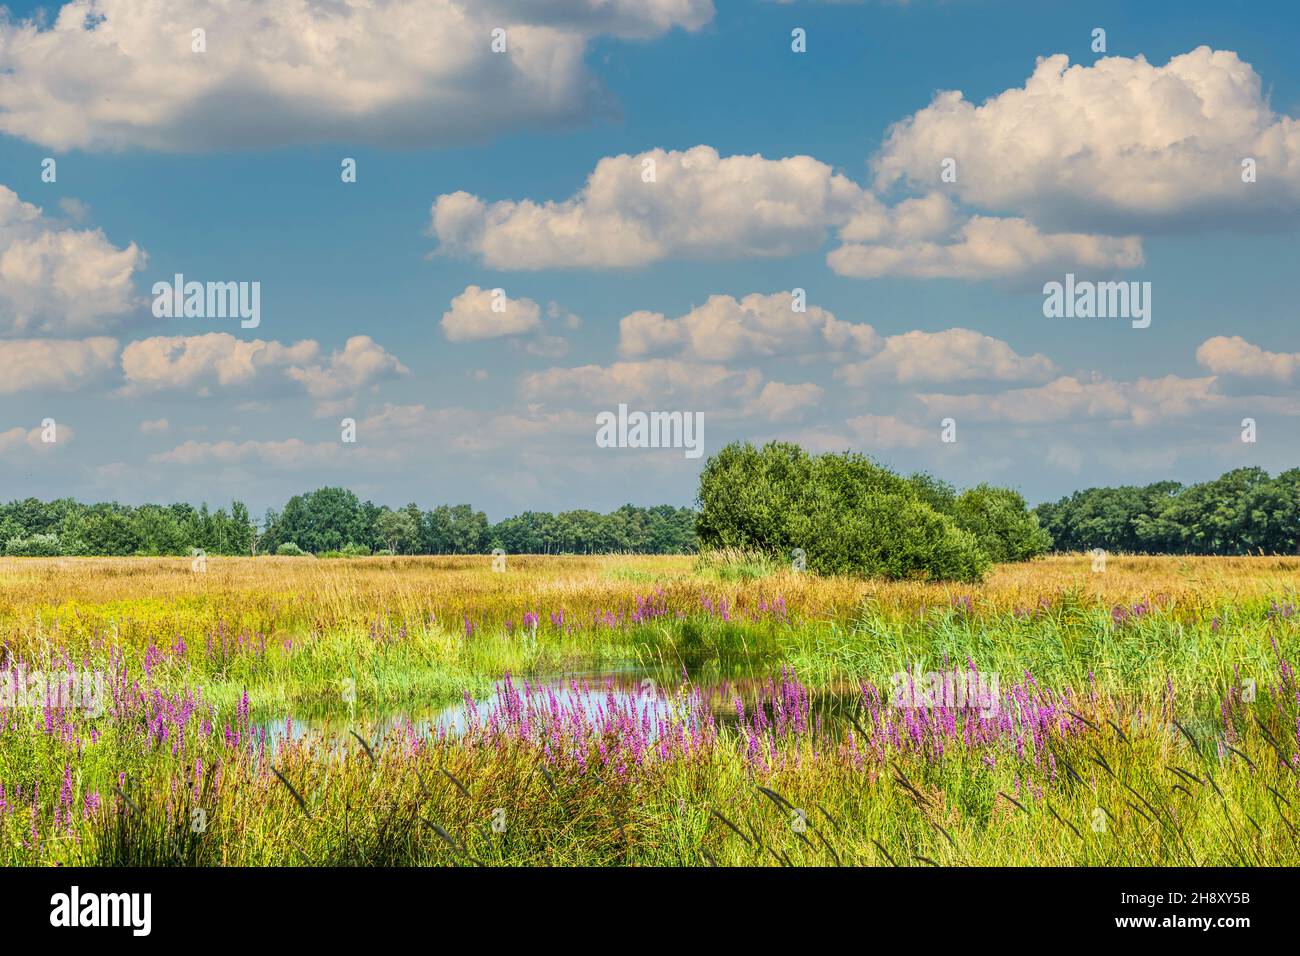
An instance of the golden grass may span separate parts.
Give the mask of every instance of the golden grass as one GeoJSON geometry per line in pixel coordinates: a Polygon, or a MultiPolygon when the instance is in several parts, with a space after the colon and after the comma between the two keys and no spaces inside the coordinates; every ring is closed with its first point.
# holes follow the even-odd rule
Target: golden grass
{"type": "Polygon", "coordinates": [[[629,606],[635,597],[663,589],[671,605],[698,606],[700,596],[735,599],[782,595],[793,612],[820,617],[844,617],[869,598],[883,611],[907,612],[970,595],[978,609],[996,613],[1034,604],[1042,597],[1071,591],[1082,600],[1109,606],[1153,597],[1180,605],[1229,602],[1295,592],[1300,578],[1300,557],[1226,557],[1111,556],[1103,572],[1095,573],[1087,555],[1055,556],[1027,563],[996,566],[982,585],[865,581],[849,578],[823,578],[786,570],[762,577],[731,580],[701,569],[691,556],[602,555],[598,556],[511,556],[505,572],[495,573],[489,556],[401,557],[314,560],[307,558],[208,558],[206,573],[194,573],[186,558],[124,558],[0,559],[0,625],[21,629],[54,612],[154,608],[158,613],[218,610],[271,627],[355,623],[377,614],[468,616],[477,621],[517,619],[529,610],[546,613],[560,608],[577,615],[629,606]]]}

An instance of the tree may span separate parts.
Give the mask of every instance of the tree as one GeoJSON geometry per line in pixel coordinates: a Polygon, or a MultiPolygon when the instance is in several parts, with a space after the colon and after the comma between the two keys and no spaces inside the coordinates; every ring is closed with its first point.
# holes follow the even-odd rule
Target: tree
{"type": "Polygon", "coordinates": [[[419,525],[407,510],[395,511],[384,509],[377,519],[376,532],[389,550],[396,554],[409,553],[419,546],[420,530],[419,525]]]}
{"type": "Polygon", "coordinates": [[[362,544],[370,547],[379,542],[373,526],[380,510],[368,502],[364,507],[355,494],[343,488],[322,488],[307,494],[291,498],[272,526],[270,513],[263,548],[275,548],[284,543],[293,543],[311,553],[340,550],[348,544],[362,544]]]}
{"type": "Polygon", "coordinates": [[[1052,544],[1050,535],[1040,527],[1037,516],[1030,512],[1023,497],[1013,490],[981,484],[956,496],[947,512],[959,527],[973,534],[981,549],[996,563],[1028,560],[1047,551],[1052,544]]]}
{"type": "Polygon", "coordinates": [[[1059,550],[1076,551],[1098,547],[1113,551],[1202,554],[1295,553],[1300,543],[1300,470],[1293,469],[1272,478],[1262,469],[1250,467],[1230,471],[1216,479],[1185,487],[1175,482],[1158,482],[1145,487],[1091,488],[1034,509],[1059,550]]]}
{"type": "Polygon", "coordinates": [[[773,442],[758,450],[748,443],[728,445],[706,463],[700,478],[696,530],[701,547],[756,550],[787,561],[796,548],[802,551],[810,571],[870,576],[967,580],[977,579],[991,562],[975,536],[929,503],[947,501],[943,485],[928,479],[905,479],[860,454],[848,453],[811,456],[796,444],[773,442]]]}
{"type": "Polygon", "coordinates": [[[246,506],[240,501],[232,502],[230,521],[230,532],[228,536],[229,554],[248,554],[252,552],[256,534],[256,529],[246,506]]]}
{"type": "Polygon", "coordinates": [[[141,541],[132,522],[115,503],[110,505],[97,505],[94,509],[79,517],[73,526],[69,536],[83,542],[87,553],[93,555],[130,555],[137,552],[141,541]]]}

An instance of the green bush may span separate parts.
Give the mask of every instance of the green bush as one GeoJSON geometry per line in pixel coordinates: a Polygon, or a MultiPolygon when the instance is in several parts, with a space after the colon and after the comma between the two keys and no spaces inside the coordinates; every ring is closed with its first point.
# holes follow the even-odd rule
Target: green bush
{"type": "Polygon", "coordinates": [[[298,545],[292,542],[286,542],[278,546],[275,552],[277,556],[293,556],[295,557],[306,556],[307,552],[303,551],[298,545]]]}
{"type": "Polygon", "coordinates": [[[785,562],[801,549],[808,570],[820,573],[896,578],[970,581],[980,578],[993,561],[1022,560],[1044,551],[1051,543],[1016,492],[982,485],[959,496],[949,486],[924,474],[905,479],[858,453],[810,455],[796,444],[771,443],[759,449],[749,444],[732,443],[709,460],[702,471],[698,496],[697,534],[703,548],[762,552],[785,562]]]}
{"type": "Polygon", "coordinates": [[[972,533],[981,547],[995,563],[1026,560],[1043,553],[1051,547],[1051,536],[1039,525],[1038,516],[1028,510],[1025,500],[1019,493],[1009,489],[980,484],[957,497],[949,513],[958,526],[972,533]]]}
{"type": "Polygon", "coordinates": [[[4,552],[7,556],[40,557],[50,557],[61,556],[64,552],[57,534],[36,534],[28,537],[10,539],[5,545],[4,552]]]}
{"type": "Polygon", "coordinates": [[[980,549],[974,536],[958,527],[918,499],[904,494],[881,492],[846,507],[843,500],[819,499],[806,509],[795,510],[789,523],[792,539],[802,541],[808,570],[824,574],[844,574],[895,579],[978,580],[991,564],[988,555],[980,549]]]}
{"type": "Polygon", "coordinates": [[[760,451],[749,444],[732,443],[708,460],[702,472],[697,500],[700,508],[695,529],[703,547],[761,551],[786,556],[794,546],[789,531],[789,509],[792,503],[807,495],[812,486],[812,463],[807,453],[796,444],[770,443],[760,451]]]}
{"type": "Polygon", "coordinates": [[[353,544],[349,544],[340,549],[334,549],[318,552],[317,557],[324,558],[352,558],[372,555],[370,549],[362,545],[353,544]]]}

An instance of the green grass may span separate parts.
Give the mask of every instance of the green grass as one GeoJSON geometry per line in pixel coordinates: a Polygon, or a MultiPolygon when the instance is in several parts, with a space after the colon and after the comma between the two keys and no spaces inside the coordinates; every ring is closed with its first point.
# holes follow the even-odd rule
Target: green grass
{"type": "Polygon", "coordinates": [[[130,561],[108,564],[79,587],[103,586],[104,600],[50,601],[7,617],[9,661],[123,669],[130,713],[92,717],[79,711],[0,710],[0,862],[9,865],[479,865],[1300,865],[1300,730],[1294,673],[1300,633],[1293,586],[1255,583],[1292,580],[1287,563],[1245,565],[1229,579],[1208,562],[1169,562],[1170,585],[1152,585],[1149,612],[1117,621],[1114,606],[1133,607],[1142,591],[1106,596],[1060,582],[1030,590],[1019,580],[962,594],[918,585],[883,586],[799,577],[738,555],[723,560],[611,561],[574,577],[569,558],[525,569],[530,592],[521,599],[486,568],[461,571],[455,593],[430,596],[400,577],[401,563],[334,561],[302,599],[291,586],[201,594],[130,561]],[[968,659],[1009,686],[1029,674],[1046,693],[1069,696],[1083,724],[1027,746],[857,749],[864,714],[859,704],[825,712],[821,730],[761,736],[758,762],[749,735],[726,725],[704,751],[619,766],[604,763],[612,738],[548,756],[546,738],[487,743],[368,737],[365,718],[352,725],[372,750],[350,735],[269,749],[250,742],[235,713],[247,690],[254,720],[348,712],[343,681],[354,682],[357,714],[405,708],[417,714],[469,692],[481,698],[501,677],[634,668],[670,693],[685,671],[694,685],[791,668],[808,687],[852,697],[860,681],[887,689],[895,671],[964,668],[968,659]],[[217,706],[211,728],[194,715],[164,738],[150,732],[155,692],[217,706]],[[656,587],[665,589],[668,612],[642,624],[596,625],[591,620],[606,610],[625,612],[656,587]],[[524,628],[520,609],[566,608],[565,624],[524,628]],[[790,615],[758,614],[758,603],[788,594],[790,615]],[[701,606],[724,585],[729,616],[701,606]],[[483,609],[467,633],[463,619],[476,600],[483,609]],[[226,743],[226,724],[246,735],[239,747],[226,743]],[[345,582],[364,573],[366,584],[344,592],[345,582]]]}
{"type": "Polygon", "coordinates": [[[921,865],[1295,865],[1300,859],[1294,826],[1298,819],[1296,781],[1259,730],[1244,730],[1259,715],[1276,740],[1283,731],[1264,706],[1242,712],[1236,750],[1219,759],[1207,738],[1193,742],[1153,724],[1144,730],[1121,718],[1110,728],[1104,707],[1090,713],[1098,728],[1053,748],[1056,770],[1052,774],[1002,753],[995,766],[960,751],[939,759],[911,756],[860,765],[798,736],[779,742],[785,766],[756,776],[737,735],[724,734],[718,746],[698,760],[651,761],[627,774],[583,772],[571,762],[554,763],[544,775],[538,750],[522,745],[500,750],[441,744],[413,751],[391,742],[370,756],[355,742],[343,758],[326,760],[306,747],[285,748],[276,757],[278,776],[252,754],[222,762],[220,782],[214,782],[212,761],[196,790],[193,767],[179,767],[159,753],[137,755],[126,794],[77,830],[77,839],[46,834],[34,851],[23,847],[28,821],[23,814],[7,814],[1,853],[6,863],[234,865],[921,865]],[[192,827],[195,809],[207,815],[202,834],[192,827]]]}

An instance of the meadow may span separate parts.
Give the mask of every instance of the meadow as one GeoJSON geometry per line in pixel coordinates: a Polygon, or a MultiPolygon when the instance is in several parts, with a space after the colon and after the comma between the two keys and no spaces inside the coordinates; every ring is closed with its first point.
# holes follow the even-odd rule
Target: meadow
{"type": "Polygon", "coordinates": [[[1101,568],[1082,554],[995,566],[980,585],[825,578],[743,554],[712,556],[509,557],[498,571],[491,556],[353,558],[0,558],[0,688],[0,860],[9,865],[1294,865],[1300,861],[1300,697],[1293,666],[1300,641],[1300,557],[1109,557],[1101,568]],[[96,703],[23,700],[22,683],[33,675],[103,675],[96,703]]]}

